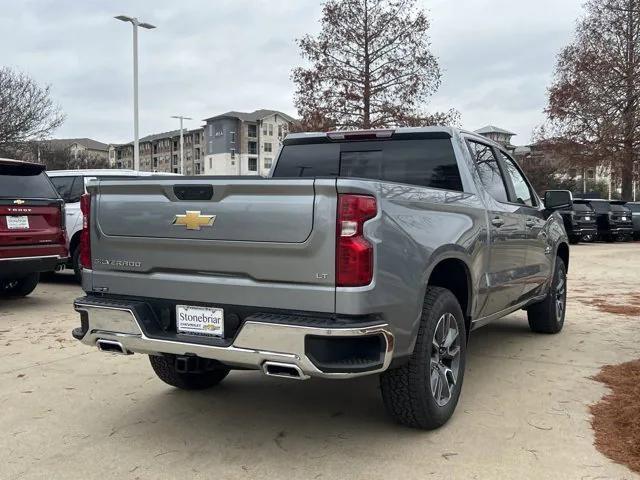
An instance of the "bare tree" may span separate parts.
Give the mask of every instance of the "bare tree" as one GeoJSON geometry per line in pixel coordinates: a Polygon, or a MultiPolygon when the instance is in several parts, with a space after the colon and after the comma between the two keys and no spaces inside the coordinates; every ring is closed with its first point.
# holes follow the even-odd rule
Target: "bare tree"
{"type": "Polygon", "coordinates": [[[327,125],[336,128],[376,128],[400,125],[420,125],[449,121],[451,115],[441,114],[432,117],[422,111],[424,104],[440,85],[441,74],[436,57],[431,53],[428,33],[429,20],[425,11],[416,6],[416,0],[329,0],[324,3],[321,21],[322,31],[316,36],[307,35],[297,41],[303,58],[312,64],[307,68],[299,67],[293,70],[292,79],[296,85],[295,104],[302,119],[302,128],[325,129],[327,125]]]}
{"type": "Polygon", "coordinates": [[[65,117],[59,108],[50,97],[50,86],[42,87],[27,75],[3,66],[0,70],[0,146],[6,147],[19,144],[28,140],[35,140],[44,138],[48,136],[63,123],[65,117]]]}
{"type": "Polygon", "coordinates": [[[558,57],[554,81],[549,91],[549,103],[546,111],[555,134],[585,146],[584,156],[590,163],[611,164],[612,169],[620,172],[623,198],[631,199],[634,175],[638,171],[633,166],[638,161],[640,146],[640,0],[590,0],[585,4],[586,14],[578,24],[574,41],[563,50],[558,57]]]}

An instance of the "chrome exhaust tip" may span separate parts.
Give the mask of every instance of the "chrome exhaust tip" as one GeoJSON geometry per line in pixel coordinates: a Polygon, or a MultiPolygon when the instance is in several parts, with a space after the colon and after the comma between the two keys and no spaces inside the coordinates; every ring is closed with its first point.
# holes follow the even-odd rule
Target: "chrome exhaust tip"
{"type": "Polygon", "coordinates": [[[296,365],[269,361],[265,361],[262,367],[264,374],[268,376],[300,380],[305,380],[311,377],[302,372],[302,370],[296,365]]]}
{"type": "Polygon", "coordinates": [[[127,351],[121,343],[117,341],[103,339],[99,339],[96,341],[96,345],[99,350],[103,352],[123,355],[127,355],[132,354],[127,351]]]}

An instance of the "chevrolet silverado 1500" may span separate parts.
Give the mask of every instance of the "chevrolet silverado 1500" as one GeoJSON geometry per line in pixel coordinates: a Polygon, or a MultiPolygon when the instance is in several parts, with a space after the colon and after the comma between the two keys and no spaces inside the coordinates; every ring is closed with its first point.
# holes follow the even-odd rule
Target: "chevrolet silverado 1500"
{"type": "Polygon", "coordinates": [[[296,379],[319,377],[334,379],[379,374],[384,403],[391,416],[405,425],[432,430],[446,422],[456,407],[464,376],[469,331],[519,309],[526,309],[533,332],[558,333],[564,324],[569,246],[558,210],[571,204],[570,192],[547,191],[544,206],[508,151],[480,136],[456,129],[431,127],[349,132],[291,134],[286,137],[270,177],[157,177],[95,180],[89,183],[82,204],[85,226],[81,243],[82,285],[87,295],[74,301],[82,321],[72,334],[82,342],[107,352],[148,354],[154,371],[165,383],[188,390],[215,386],[233,369],[257,369],[268,375],[296,379]]]}

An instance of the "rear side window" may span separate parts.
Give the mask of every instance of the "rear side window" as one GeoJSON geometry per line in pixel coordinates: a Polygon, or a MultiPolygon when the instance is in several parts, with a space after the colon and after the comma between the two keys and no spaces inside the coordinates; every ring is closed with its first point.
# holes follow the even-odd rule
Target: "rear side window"
{"type": "Polygon", "coordinates": [[[274,172],[274,177],[296,177],[335,176],[355,178],[363,178],[416,185],[462,192],[462,184],[454,152],[450,139],[417,139],[407,140],[371,141],[297,145],[284,145],[274,172]]]}
{"type": "Polygon", "coordinates": [[[50,199],[59,197],[44,171],[27,167],[0,164],[0,198],[43,198],[50,199]]]}
{"type": "Polygon", "coordinates": [[[507,190],[500,170],[498,162],[491,147],[481,143],[469,140],[468,144],[474,161],[476,165],[481,182],[490,195],[496,200],[500,202],[508,202],[507,190]]]}

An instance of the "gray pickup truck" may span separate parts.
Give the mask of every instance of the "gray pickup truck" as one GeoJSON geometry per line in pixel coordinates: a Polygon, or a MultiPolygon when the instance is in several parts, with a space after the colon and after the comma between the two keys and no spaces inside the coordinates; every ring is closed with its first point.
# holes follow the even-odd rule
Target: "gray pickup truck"
{"type": "Polygon", "coordinates": [[[105,352],[148,354],[154,371],[166,384],[185,389],[203,389],[219,384],[232,369],[260,369],[265,375],[301,380],[316,376],[334,380],[379,373],[383,401],[391,416],[407,426],[429,429],[439,427],[451,417],[461,392],[469,331],[519,309],[527,309],[530,329],[545,333],[559,333],[564,323],[569,246],[563,223],[557,211],[571,202],[570,192],[549,191],[543,204],[508,151],[482,137],[456,129],[435,127],[287,135],[270,177],[157,177],[97,180],[89,184],[81,205],[85,216],[81,256],[85,296],[74,301],[81,321],[72,336],[105,352]]]}

